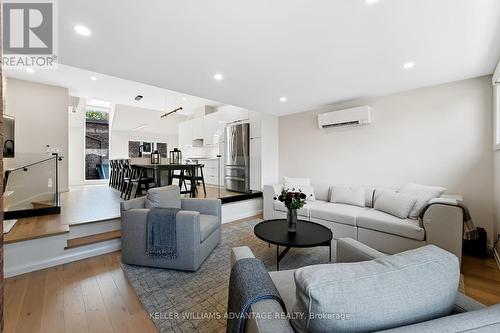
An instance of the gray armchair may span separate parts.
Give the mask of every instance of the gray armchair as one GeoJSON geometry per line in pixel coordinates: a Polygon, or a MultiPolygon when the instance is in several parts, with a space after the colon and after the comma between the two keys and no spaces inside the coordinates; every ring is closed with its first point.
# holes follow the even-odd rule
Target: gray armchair
{"type": "Polygon", "coordinates": [[[146,197],[121,202],[121,228],[122,250],[122,261],[126,264],[181,270],[196,271],[219,243],[221,238],[221,201],[217,199],[201,199],[181,198],[181,210],[177,213],[176,218],[177,258],[173,259],[156,258],[149,256],[146,252],[146,228],[147,216],[149,209],[146,208],[146,197]]]}

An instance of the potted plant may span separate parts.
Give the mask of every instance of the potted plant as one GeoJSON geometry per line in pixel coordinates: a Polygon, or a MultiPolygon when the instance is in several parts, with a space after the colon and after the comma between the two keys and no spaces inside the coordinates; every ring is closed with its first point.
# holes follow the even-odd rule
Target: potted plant
{"type": "Polygon", "coordinates": [[[302,208],[306,203],[307,195],[299,189],[292,188],[291,191],[288,187],[287,189],[283,188],[281,194],[273,199],[278,200],[284,203],[287,208],[287,212],[288,232],[292,233],[296,232],[297,214],[297,210],[302,208]]]}

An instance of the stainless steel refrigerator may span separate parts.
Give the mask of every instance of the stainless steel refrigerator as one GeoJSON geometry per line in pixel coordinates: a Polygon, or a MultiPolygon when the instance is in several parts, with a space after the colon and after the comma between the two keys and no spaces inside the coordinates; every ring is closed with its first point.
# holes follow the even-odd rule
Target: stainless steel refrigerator
{"type": "Polygon", "coordinates": [[[240,124],[228,125],[225,129],[225,186],[227,190],[246,193],[250,191],[250,182],[249,178],[250,172],[250,159],[249,155],[250,145],[249,124],[247,123],[240,124]]]}

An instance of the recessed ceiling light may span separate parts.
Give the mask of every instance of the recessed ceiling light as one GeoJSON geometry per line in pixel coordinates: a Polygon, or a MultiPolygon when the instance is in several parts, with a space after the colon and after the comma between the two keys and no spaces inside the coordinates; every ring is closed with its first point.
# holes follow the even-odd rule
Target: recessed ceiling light
{"type": "Polygon", "coordinates": [[[223,79],[223,75],[219,73],[218,73],[214,75],[214,79],[218,81],[222,80],[223,79]]]}
{"type": "Polygon", "coordinates": [[[415,62],[408,62],[403,65],[403,66],[405,69],[409,69],[414,67],[415,66],[415,62]]]}
{"type": "Polygon", "coordinates": [[[286,102],[287,100],[287,98],[286,97],[282,97],[278,100],[280,100],[280,102],[286,102]]]}
{"type": "Polygon", "coordinates": [[[379,0],[366,0],[364,1],[368,4],[374,4],[379,2],[379,0]]]}
{"type": "Polygon", "coordinates": [[[182,100],[185,101],[188,99],[186,97],[182,97],[182,100]]]}
{"type": "Polygon", "coordinates": [[[91,76],[90,79],[94,81],[98,80],[97,79],[97,77],[93,76],[91,76]]]}
{"type": "Polygon", "coordinates": [[[29,67],[30,68],[26,68],[26,72],[30,73],[34,73],[36,71],[34,69],[29,67]]]}
{"type": "Polygon", "coordinates": [[[79,34],[83,36],[90,36],[92,33],[89,28],[85,27],[87,26],[79,25],[75,25],[74,27],[74,31],[79,34]]]}

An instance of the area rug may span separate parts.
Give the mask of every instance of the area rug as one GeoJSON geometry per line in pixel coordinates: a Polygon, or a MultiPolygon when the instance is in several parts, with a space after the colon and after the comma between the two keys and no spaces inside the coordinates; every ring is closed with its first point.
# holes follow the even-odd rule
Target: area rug
{"type": "MultiPolygon", "coordinates": [[[[222,229],[222,239],[219,245],[196,272],[188,272],[150,268],[128,265],[121,265],[143,305],[160,332],[225,332],[226,322],[224,316],[227,306],[227,297],[230,268],[230,258],[231,248],[245,245],[250,247],[257,258],[261,259],[269,271],[276,270],[276,246],[271,246],[255,237],[253,231],[254,225],[263,220],[254,220],[223,224],[222,229]]],[[[328,247],[318,247],[305,249],[292,248],[280,263],[280,270],[292,269],[315,264],[328,263],[329,257],[328,247]]],[[[334,248],[331,254],[334,258],[334,248]]]]}

